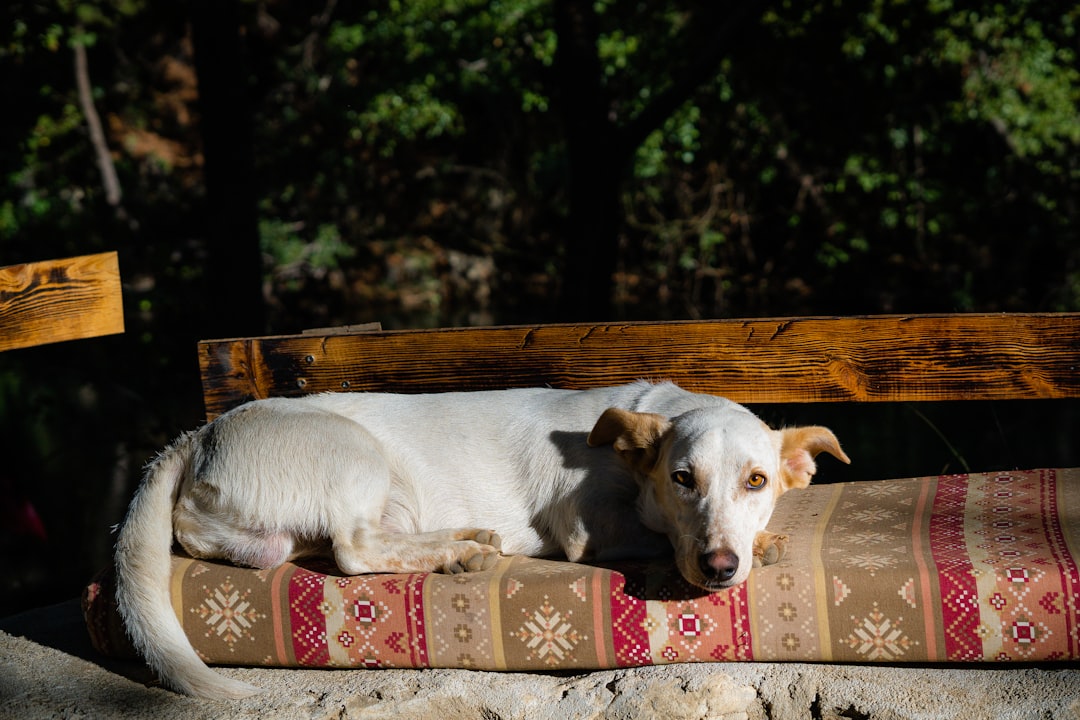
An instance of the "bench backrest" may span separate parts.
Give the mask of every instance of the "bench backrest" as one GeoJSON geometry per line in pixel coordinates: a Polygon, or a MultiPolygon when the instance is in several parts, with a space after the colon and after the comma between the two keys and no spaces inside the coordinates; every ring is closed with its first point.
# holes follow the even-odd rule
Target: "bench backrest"
{"type": "Polygon", "coordinates": [[[998,400],[1080,397],[1080,313],[980,314],[804,318],[675,322],[571,324],[402,331],[375,331],[351,328],[323,330],[299,335],[203,341],[198,345],[208,419],[251,399],[329,391],[429,392],[539,386],[581,389],[645,379],[671,380],[692,391],[720,394],[742,403],[789,403],[850,401],[998,400]]]}
{"type": "Polygon", "coordinates": [[[117,252],[97,254],[0,267],[0,351],[125,332],[117,252]]]}

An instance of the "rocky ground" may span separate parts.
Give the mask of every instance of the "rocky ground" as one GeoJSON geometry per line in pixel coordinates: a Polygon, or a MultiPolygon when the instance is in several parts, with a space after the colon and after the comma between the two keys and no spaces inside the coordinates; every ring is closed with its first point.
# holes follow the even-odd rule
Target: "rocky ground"
{"type": "Polygon", "coordinates": [[[147,684],[150,675],[140,664],[102,659],[90,646],[75,601],[0,620],[0,718],[122,718],[154,720],[196,720],[206,718],[349,720],[384,718],[455,720],[565,720],[569,718],[690,720],[751,718],[760,720],[877,719],[1080,720],[1080,665],[1054,667],[930,668],[749,663],[675,665],[575,674],[497,673],[456,670],[318,670],[223,668],[222,672],[267,689],[265,693],[240,701],[210,702],[183,697],[147,684]]]}

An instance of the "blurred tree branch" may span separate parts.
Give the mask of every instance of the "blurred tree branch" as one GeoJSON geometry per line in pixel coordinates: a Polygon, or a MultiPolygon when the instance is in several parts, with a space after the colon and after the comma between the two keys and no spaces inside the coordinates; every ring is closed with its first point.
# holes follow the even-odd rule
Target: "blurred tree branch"
{"type": "Polygon", "coordinates": [[[75,26],[72,45],[74,56],[74,69],[79,105],[85,119],[90,139],[101,177],[107,203],[117,210],[118,214],[123,215],[121,187],[105,136],[102,124],[93,99],[93,92],[89,74],[87,52],[87,36],[81,24],[75,26]]]}

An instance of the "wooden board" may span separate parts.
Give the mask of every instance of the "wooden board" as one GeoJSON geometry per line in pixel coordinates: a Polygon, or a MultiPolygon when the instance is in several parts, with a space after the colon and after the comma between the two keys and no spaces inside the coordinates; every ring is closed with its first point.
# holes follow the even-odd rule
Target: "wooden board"
{"type": "Polygon", "coordinates": [[[124,325],[118,257],[115,252],[16,265],[0,268],[0,351],[124,332],[124,325]]]}
{"type": "Polygon", "coordinates": [[[541,386],[581,389],[645,379],[674,381],[690,390],[720,394],[742,403],[1015,399],[1080,397],[1080,314],[1005,314],[997,315],[930,315],[525,326],[311,335],[204,341],[198,345],[209,418],[252,398],[332,391],[427,392],[541,386]]]}

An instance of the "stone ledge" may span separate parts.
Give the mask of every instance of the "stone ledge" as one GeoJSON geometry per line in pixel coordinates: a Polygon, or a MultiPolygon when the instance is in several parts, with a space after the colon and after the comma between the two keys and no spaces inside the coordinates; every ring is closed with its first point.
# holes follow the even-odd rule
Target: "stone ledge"
{"type": "Polygon", "coordinates": [[[577,674],[499,673],[458,670],[321,670],[218,668],[223,673],[268,689],[264,694],[241,701],[206,702],[144,685],[149,673],[139,664],[101,659],[90,646],[75,601],[0,620],[0,715],[27,719],[100,717],[154,720],[194,720],[223,717],[268,720],[362,720],[382,718],[457,720],[565,720],[569,718],[695,720],[699,718],[773,720],[851,720],[865,718],[885,720],[984,720],[1080,720],[1080,666],[939,668],[753,663],[668,665],[577,674]]]}

